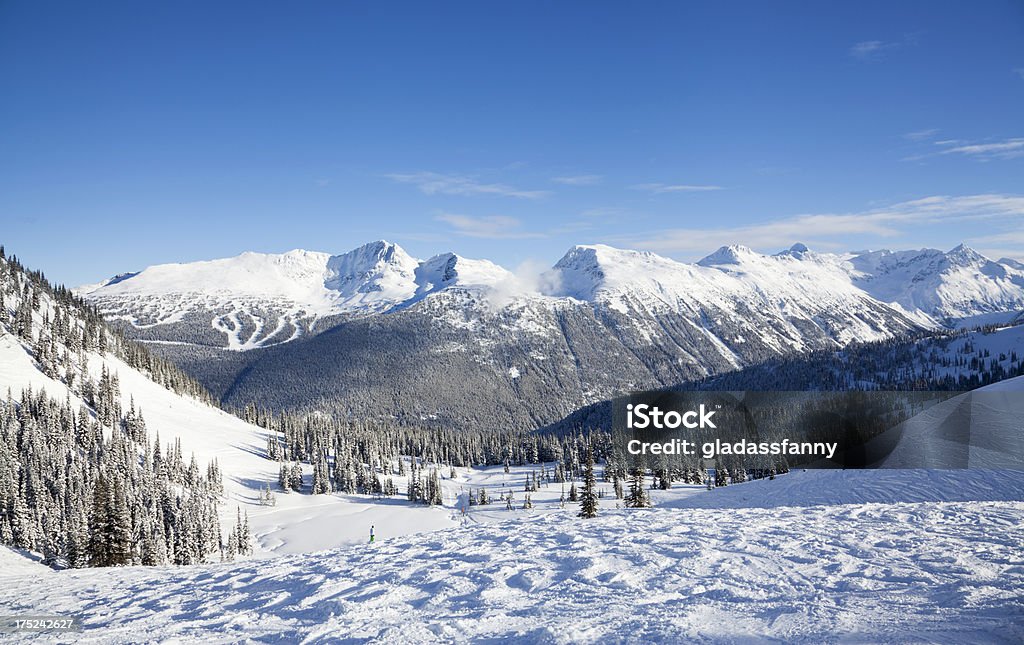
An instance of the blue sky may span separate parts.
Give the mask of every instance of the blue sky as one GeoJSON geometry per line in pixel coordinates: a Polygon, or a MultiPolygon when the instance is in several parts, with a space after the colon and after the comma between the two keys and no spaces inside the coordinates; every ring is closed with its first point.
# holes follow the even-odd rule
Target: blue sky
{"type": "Polygon", "coordinates": [[[1024,2],[690,3],[517,3],[269,2],[86,3],[6,0],[0,8],[0,242],[57,281],[75,285],[151,264],[303,248],[339,253],[372,239],[393,239],[421,258],[448,250],[513,266],[530,259],[553,264],[572,243],[600,243],[651,250],[683,260],[696,259],[729,242],[773,252],[799,240],[819,249],[951,247],[963,240],[990,255],[1024,257],[1024,2]]]}

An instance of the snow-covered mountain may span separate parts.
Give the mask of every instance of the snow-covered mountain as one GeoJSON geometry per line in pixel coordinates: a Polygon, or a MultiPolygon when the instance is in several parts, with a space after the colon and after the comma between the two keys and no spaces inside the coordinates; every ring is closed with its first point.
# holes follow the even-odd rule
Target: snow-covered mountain
{"type": "Polygon", "coordinates": [[[146,339],[218,345],[239,351],[290,341],[310,333],[322,317],[378,314],[436,291],[458,285],[491,286],[506,278],[508,272],[488,261],[464,259],[448,252],[425,261],[414,260],[400,246],[379,240],[340,255],[298,250],[280,254],[245,253],[232,258],[180,264],[155,265],[139,272],[122,274],[100,284],[81,286],[76,292],[97,304],[108,320],[125,320],[146,339]]]}
{"type": "MultiPolygon", "coordinates": [[[[880,330],[871,320],[895,315],[927,328],[1002,319],[1024,310],[1024,267],[1011,260],[992,261],[962,244],[950,251],[871,251],[841,254],[816,253],[800,243],[777,255],[764,255],[742,246],[726,246],[691,265],[652,254],[597,245],[572,247],[544,278],[545,287],[526,292],[512,273],[486,260],[470,260],[448,252],[421,262],[395,244],[379,240],[339,255],[299,250],[278,254],[245,253],[233,258],[181,264],[156,265],[139,272],[121,274],[102,283],[80,287],[77,292],[96,304],[108,319],[127,321],[142,339],[174,341],[244,350],[270,346],[328,329],[341,318],[385,313],[408,306],[430,295],[453,288],[473,289],[480,293],[509,292],[523,298],[542,297],[600,304],[638,320],[673,311],[697,322],[708,308],[743,316],[753,334],[766,323],[786,328],[825,324],[838,342],[875,339],[893,330],[880,330]],[[840,320],[824,320],[819,316],[841,310],[840,320]]],[[[780,344],[799,348],[800,338],[792,334],[780,344]]]]}
{"type": "Polygon", "coordinates": [[[845,260],[853,284],[878,300],[898,305],[909,311],[918,311],[943,324],[952,326],[977,323],[1006,321],[1007,313],[1019,313],[1024,307],[1024,266],[1012,260],[993,261],[962,244],[946,253],[931,249],[901,252],[881,251],[852,254],[845,260]]]}
{"type": "Polygon", "coordinates": [[[554,422],[578,408],[630,389],[666,386],[747,366],[777,357],[896,337],[911,332],[957,325],[958,321],[1004,321],[1024,310],[1024,271],[1008,263],[990,261],[962,246],[950,251],[820,254],[798,244],[780,254],[766,255],[741,246],[723,247],[695,264],[682,263],[650,253],[599,245],[575,246],[539,279],[526,279],[484,260],[470,260],[448,253],[420,262],[396,245],[380,240],[341,255],[295,251],[281,255],[246,254],[224,260],[154,267],[78,290],[110,319],[120,320],[129,336],[154,342],[150,347],[187,369],[227,404],[241,406],[253,401],[279,408],[320,409],[351,415],[381,415],[419,422],[527,428],[554,422]]]}

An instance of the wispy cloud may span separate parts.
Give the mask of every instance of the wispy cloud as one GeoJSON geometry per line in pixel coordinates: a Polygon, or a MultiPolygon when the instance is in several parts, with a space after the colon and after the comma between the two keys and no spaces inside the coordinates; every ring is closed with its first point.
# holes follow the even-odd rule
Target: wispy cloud
{"type": "Polygon", "coordinates": [[[716,191],[724,189],[720,186],[714,185],[667,184],[661,183],[643,183],[630,186],[631,189],[650,192],[655,194],[685,192],[695,192],[716,191]]]}
{"type": "Polygon", "coordinates": [[[991,225],[1002,222],[1015,222],[1024,216],[1024,196],[983,194],[967,196],[933,196],[855,213],[804,214],[753,225],[728,228],[693,228],[661,230],[618,240],[626,245],[664,253],[703,253],[727,244],[743,243],[761,248],[783,248],[799,241],[823,248],[844,248],[850,235],[891,238],[903,235],[912,227],[930,224],[947,224],[977,220],[989,221],[991,225]]]}
{"type": "Polygon", "coordinates": [[[920,153],[904,157],[903,161],[918,161],[945,155],[957,155],[972,158],[979,161],[987,161],[1001,159],[1010,159],[1024,156],[1024,138],[1017,137],[993,141],[972,141],[957,139],[948,139],[932,141],[929,148],[920,153]]]}
{"type": "Polygon", "coordinates": [[[484,183],[473,177],[465,175],[439,173],[426,171],[410,173],[392,173],[384,176],[393,181],[414,185],[423,193],[429,195],[439,194],[469,196],[485,195],[511,197],[526,199],[539,199],[551,194],[547,191],[539,190],[525,190],[498,183],[484,183]]]}
{"type": "Polygon", "coordinates": [[[883,60],[887,53],[892,50],[900,47],[900,43],[896,42],[888,42],[877,40],[869,40],[856,43],[850,47],[848,53],[853,58],[865,62],[877,62],[883,60]]]}
{"type": "Polygon", "coordinates": [[[973,157],[981,160],[1002,159],[1009,159],[1024,156],[1024,138],[1011,138],[1002,141],[983,143],[976,143],[957,141],[945,141],[936,143],[947,146],[937,154],[958,154],[973,157]]]}
{"type": "Polygon", "coordinates": [[[1021,68],[1015,68],[1011,71],[1015,74],[1024,81],[1024,67],[1019,67],[1021,68]]]}
{"type": "Polygon", "coordinates": [[[603,175],[589,174],[587,175],[563,176],[550,178],[552,182],[571,186],[587,186],[599,184],[603,180],[603,175]]]}
{"type": "Polygon", "coordinates": [[[868,40],[857,42],[849,48],[848,55],[852,58],[861,62],[879,62],[883,60],[891,53],[898,49],[916,46],[920,43],[921,32],[905,33],[902,38],[894,41],[868,40]]]}
{"type": "Polygon", "coordinates": [[[451,226],[455,234],[467,237],[491,239],[525,239],[546,237],[542,233],[523,231],[521,221],[517,218],[499,215],[481,216],[472,216],[448,213],[444,213],[434,217],[438,221],[445,222],[451,226]]]}
{"type": "Polygon", "coordinates": [[[931,128],[905,133],[903,138],[913,141],[924,141],[933,138],[940,130],[936,128],[931,128]]]}

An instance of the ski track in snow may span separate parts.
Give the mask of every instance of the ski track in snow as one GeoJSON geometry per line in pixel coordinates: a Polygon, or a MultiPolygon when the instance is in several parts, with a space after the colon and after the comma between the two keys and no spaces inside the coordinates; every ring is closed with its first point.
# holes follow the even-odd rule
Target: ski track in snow
{"type": "Polygon", "coordinates": [[[610,510],[594,521],[553,514],[524,517],[512,523],[479,524],[313,554],[201,567],[53,572],[9,580],[0,593],[4,613],[81,614],[87,627],[77,642],[200,641],[211,643],[256,640],[266,642],[420,642],[513,639],[529,642],[677,642],[694,639],[805,642],[859,641],[1020,642],[1024,637],[1024,530],[1024,502],[947,502],[770,509],[610,510]]]}

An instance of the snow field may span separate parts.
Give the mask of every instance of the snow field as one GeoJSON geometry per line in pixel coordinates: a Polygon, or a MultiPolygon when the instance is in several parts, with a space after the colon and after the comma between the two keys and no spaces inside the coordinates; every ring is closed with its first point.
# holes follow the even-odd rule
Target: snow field
{"type": "Polygon", "coordinates": [[[1024,636],[1023,502],[930,502],[781,508],[609,510],[593,521],[560,514],[543,514],[495,524],[477,524],[318,553],[219,565],[156,569],[76,570],[12,579],[0,591],[0,603],[8,613],[81,614],[86,628],[77,642],[236,642],[243,640],[294,642],[453,642],[513,639],[523,642],[678,642],[696,639],[736,642],[767,639],[789,642],[902,642],[910,638],[932,642],[1019,642],[1024,636]]]}

